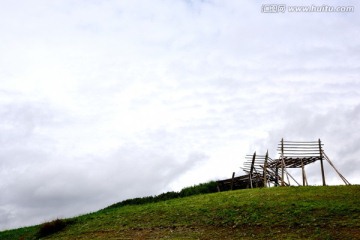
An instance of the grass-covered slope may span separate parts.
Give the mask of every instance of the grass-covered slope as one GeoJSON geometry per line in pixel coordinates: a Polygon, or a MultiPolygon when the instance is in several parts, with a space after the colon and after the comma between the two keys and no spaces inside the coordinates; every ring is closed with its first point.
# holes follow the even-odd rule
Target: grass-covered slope
{"type": "MultiPolygon", "coordinates": [[[[360,239],[360,185],[353,186],[299,187],[284,187],[261,189],[251,189],[199,195],[140,205],[130,205],[108,208],[95,213],[82,216],[65,221],[66,226],[55,233],[42,239],[270,239],[360,239]]],[[[36,239],[40,226],[1,232],[0,239],[36,239]]]]}

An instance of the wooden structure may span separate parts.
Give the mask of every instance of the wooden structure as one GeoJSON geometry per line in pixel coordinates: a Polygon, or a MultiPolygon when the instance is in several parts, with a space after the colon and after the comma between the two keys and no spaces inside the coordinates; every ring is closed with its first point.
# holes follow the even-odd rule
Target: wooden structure
{"type": "MultiPolygon", "coordinates": [[[[235,173],[233,173],[233,177],[231,179],[227,179],[218,181],[217,182],[218,191],[224,191],[233,190],[250,188],[251,186],[250,187],[249,175],[244,175],[237,177],[235,177],[235,173]]],[[[255,182],[255,181],[252,183],[256,186],[261,186],[262,182],[255,182]]]]}
{"type": "Polygon", "coordinates": [[[269,182],[273,182],[277,179],[274,172],[269,169],[266,171],[262,170],[267,166],[268,162],[274,161],[268,156],[268,152],[264,155],[258,155],[255,151],[253,155],[246,155],[243,170],[247,174],[238,177],[234,177],[236,173],[233,173],[232,178],[223,180],[217,181],[219,191],[223,191],[248,188],[267,187],[269,184],[269,182]]]}
{"type": "Polygon", "coordinates": [[[253,155],[246,155],[243,169],[247,174],[248,172],[249,180],[249,184],[251,188],[256,187],[267,187],[268,183],[268,181],[273,180],[273,176],[270,176],[270,174],[266,174],[266,171],[264,171],[264,167],[267,168],[268,163],[272,161],[269,157],[268,154],[268,150],[265,155],[257,155],[255,151],[253,155]]]}
{"type": "Polygon", "coordinates": [[[264,155],[257,155],[255,151],[253,155],[246,155],[243,170],[247,174],[236,178],[233,172],[232,178],[218,181],[218,190],[223,191],[237,189],[261,187],[266,187],[272,184],[275,186],[290,186],[290,178],[299,185],[301,185],[289,172],[287,169],[299,168],[302,171],[302,186],[308,185],[305,169],[306,165],[319,161],[320,163],[320,170],[322,178],[322,183],[325,187],[326,183],[324,165],[324,161],[327,161],[340,177],[346,185],[351,185],[346,179],[335,167],[323,150],[323,145],[320,139],[316,141],[308,141],[304,142],[300,141],[285,141],[282,138],[277,149],[279,157],[278,159],[272,159],[268,156],[268,152],[264,155]]]}
{"type": "Polygon", "coordinates": [[[326,183],[324,165],[324,161],[327,161],[335,170],[346,185],[350,184],[340,173],[335,167],[325,153],[323,149],[323,145],[320,139],[316,141],[286,141],[285,142],[283,138],[278,145],[277,150],[279,154],[279,158],[273,161],[266,166],[277,173],[281,172],[281,180],[276,183],[281,182],[281,186],[290,185],[289,176],[299,185],[300,185],[289,173],[286,169],[295,168],[300,168],[302,172],[302,186],[308,185],[305,169],[306,165],[319,161],[320,163],[320,170],[322,178],[322,185],[325,187],[326,183]],[[286,185],[285,181],[285,174],[289,182],[286,185]]]}

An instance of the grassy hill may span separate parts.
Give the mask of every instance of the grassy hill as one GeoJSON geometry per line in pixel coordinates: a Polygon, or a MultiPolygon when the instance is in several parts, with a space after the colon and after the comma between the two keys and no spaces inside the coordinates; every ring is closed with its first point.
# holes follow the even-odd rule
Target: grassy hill
{"type": "MultiPolygon", "coordinates": [[[[135,205],[114,206],[97,212],[70,219],[60,220],[48,224],[47,228],[58,227],[58,231],[41,239],[270,239],[360,239],[360,185],[351,186],[303,187],[285,187],[241,190],[192,196],[145,204],[135,205]]],[[[37,239],[40,230],[44,230],[45,223],[43,225],[0,232],[0,239],[37,239]]]]}

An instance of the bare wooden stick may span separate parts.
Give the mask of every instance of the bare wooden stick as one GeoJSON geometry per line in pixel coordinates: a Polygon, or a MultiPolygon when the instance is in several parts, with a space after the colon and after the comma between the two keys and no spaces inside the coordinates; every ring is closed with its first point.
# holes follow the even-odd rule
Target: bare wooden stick
{"type": "Polygon", "coordinates": [[[349,181],[338,171],[329,158],[325,153],[324,151],[323,154],[325,157],[325,158],[334,169],[343,181],[344,181],[345,185],[351,185],[349,181]]]}
{"type": "Polygon", "coordinates": [[[263,184],[266,189],[267,185],[267,166],[268,156],[268,152],[267,150],[265,157],[264,164],[263,175],[263,179],[264,183],[263,184]]]}
{"type": "Polygon", "coordinates": [[[326,184],[325,180],[325,176],[323,162],[323,157],[322,153],[323,153],[321,145],[322,145],[321,142],[321,141],[322,140],[318,139],[319,148],[320,156],[321,170],[322,176],[323,186],[327,185],[326,184]]]}
{"type": "Polygon", "coordinates": [[[235,172],[233,172],[231,182],[231,190],[233,190],[233,186],[234,182],[235,172]]]}

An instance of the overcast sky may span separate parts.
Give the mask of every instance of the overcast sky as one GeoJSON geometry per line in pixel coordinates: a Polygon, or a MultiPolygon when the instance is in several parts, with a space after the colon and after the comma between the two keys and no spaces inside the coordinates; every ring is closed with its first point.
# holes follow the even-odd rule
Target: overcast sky
{"type": "MultiPolygon", "coordinates": [[[[289,5],[308,5],[355,6],[353,13],[261,13],[262,1],[216,0],[105,0],[34,0],[0,1],[0,230],[34,224],[54,219],[68,217],[97,210],[124,199],[158,194],[203,182],[231,177],[232,171],[241,176],[241,168],[247,154],[264,154],[268,148],[272,158],[276,158],[276,146],[282,137],[286,140],[323,140],[325,151],[342,174],[353,184],[360,184],[360,4],[356,1],[285,1],[289,5]]],[[[327,184],[343,184],[326,163],[327,184]]],[[[311,170],[313,178],[310,184],[321,184],[320,169],[311,170]]]]}

